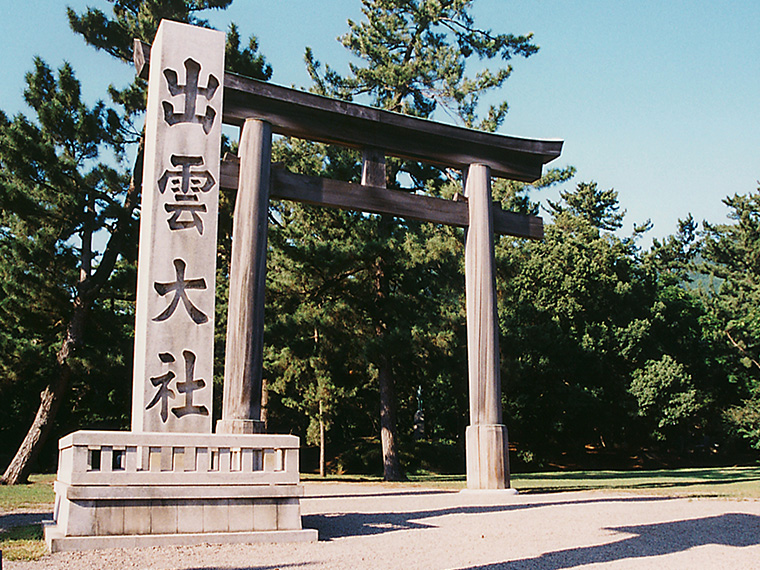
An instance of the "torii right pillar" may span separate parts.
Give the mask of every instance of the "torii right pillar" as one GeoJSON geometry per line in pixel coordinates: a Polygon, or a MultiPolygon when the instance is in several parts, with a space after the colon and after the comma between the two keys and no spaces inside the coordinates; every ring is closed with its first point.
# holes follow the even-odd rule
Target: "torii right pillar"
{"type": "Polygon", "coordinates": [[[510,488],[507,428],[502,423],[500,367],[494,261],[494,237],[492,216],[490,167],[480,164],[471,164],[465,176],[465,195],[468,201],[469,223],[465,236],[465,273],[470,424],[466,429],[466,454],[467,488],[485,490],[505,489],[510,488]]]}

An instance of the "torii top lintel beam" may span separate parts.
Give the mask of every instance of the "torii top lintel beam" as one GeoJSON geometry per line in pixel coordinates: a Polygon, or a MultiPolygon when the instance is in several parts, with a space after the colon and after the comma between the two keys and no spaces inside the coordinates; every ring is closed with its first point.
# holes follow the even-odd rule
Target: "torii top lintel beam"
{"type": "MultiPolygon", "coordinates": [[[[446,168],[464,169],[472,164],[483,164],[490,167],[493,176],[528,182],[537,180],[542,175],[542,166],[560,155],[563,141],[527,139],[483,132],[386,111],[350,102],[341,101],[232,74],[225,73],[224,82],[223,123],[240,126],[246,119],[257,118],[270,122],[274,133],[327,143],[332,143],[355,148],[378,148],[388,155],[424,162],[446,168]]],[[[138,75],[146,78],[150,55],[150,46],[135,39],[135,63],[138,75]]]]}

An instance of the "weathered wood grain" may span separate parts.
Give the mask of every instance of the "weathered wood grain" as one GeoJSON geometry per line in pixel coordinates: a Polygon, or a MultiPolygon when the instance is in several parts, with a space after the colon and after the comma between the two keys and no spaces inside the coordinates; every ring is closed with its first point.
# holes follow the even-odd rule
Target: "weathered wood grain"
{"type": "Polygon", "coordinates": [[[491,209],[491,186],[487,166],[475,164],[470,167],[466,177],[465,194],[468,199],[469,221],[465,239],[465,278],[470,396],[471,424],[501,424],[501,400],[495,277],[494,247],[491,209]]]}
{"type": "Polygon", "coordinates": [[[265,291],[267,235],[271,156],[271,128],[266,122],[251,120],[244,124],[240,146],[241,162],[240,185],[236,198],[233,226],[225,366],[222,418],[217,425],[217,433],[255,433],[261,429],[260,415],[263,366],[264,298],[265,291]]]}
{"type": "Polygon", "coordinates": [[[368,148],[363,149],[362,174],[361,184],[364,186],[372,186],[382,188],[386,188],[386,161],[384,153],[380,149],[368,148]]]}
{"type": "MultiPolygon", "coordinates": [[[[453,201],[401,191],[294,174],[276,167],[272,171],[270,197],[276,199],[284,199],[316,205],[381,214],[388,214],[400,217],[461,227],[468,227],[468,209],[466,201],[453,201]]],[[[492,209],[494,233],[536,239],[543,239],[543,222],[541,217],[521,215],[503,210],[495,203],[492,209]]],[[[221,174],[221,187],[227,189],[237,188],[239,166],[237,157],[228,154],[222,163],[221,174]]]]}
{"type": "Polygon", "coordinates": [[[468,374],[470,413],[470,425],[466,430],[467,484],[469,489],[502,489],[509,486],[509,473],[506,448],[507,440],[506,430],[502,424],[499,337],[496,297],[492,207],[489,167],[479,164],[472,164],[466,173],[465,194],[468,199],[469,221],[465,236],[465,281],[467,328],[468,374]]]}
{"type": "MultiPolygon", "coordinates": [[[[257,118],[271,123],[273,133],[361,149],[371,147],[382,149],[386,155],[424,162],[446,168],[463,169],[476,162],[490,167],[493,176],[531,182],[541,177],[543,165],[559,156],[563,144],[561,140],[537,140],[494,134],[436,122],[324,97],[232,74],[224,73],[224,105],[223,120],[226,124],[241,125],[246,119],[257,118]]],[[[135,61],[140,63],[141,73],[150,64],[150,45],[136,42],[135,61]]]]}

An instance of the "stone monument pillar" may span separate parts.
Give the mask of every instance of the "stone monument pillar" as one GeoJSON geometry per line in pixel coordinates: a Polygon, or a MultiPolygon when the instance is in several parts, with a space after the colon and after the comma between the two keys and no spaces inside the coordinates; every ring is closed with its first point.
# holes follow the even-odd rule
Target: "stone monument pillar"
{"type": "Polygon", "coordinates": [[[472,164],[466,174],[465,195],[468,199],[469,223],[466,231],[465,254],[465,272],[470,423],[466,430],[467,489],[503,489],[509,487],[508,446],[507,428],[502,424],[500,366],[498,342],[498,325],[495,287],[493,225],[491,207],[491,193],[490,168],[481,164],[472,164]]]}
{"type": "MultiPolygon", "coordinates": [[[[132,431],[76,431],[60,440],[54,523],[44,533],[50,551],[121,547],[251,542],[312,541],[317,539],[316,530],[302,529],[300,512],[299,441],[297,436],[252,434],[259,413],[260,385],[236,373],[230,396],[225,388],[225,409],[233,429],[221,434],[211,434],[216,241],[224,68],[225,33],[163,20],[151,50],[138,267],[132,431]]],[[[266,237],[270,132],[266,124],[256,123],[257,129],[244,129],[242,148],[244,169],[235,224],[238,253],[241,239],[263,245],[259,255],[236,273],[237,309],[229,317],[243,332],[238,348],[255,339],[253,367],[261,368],[261,308],[249,301],[251,266],[255,267],[257,304],[263,305],[263,271],[266,237]],[[249,160],[252,139],[260,160],[249,160]],[[251,187],[264,191],[260,199],[250,192],[251,187]],[[256,216],[251,217],[251,198],[255,199],[256,216]],[[251,326],[251,314],[259,325],[251,326]]],[[[251,368],[251,360],[246,357],[242,364],[251,368]]]]}
{"type": "Polygon", "coordinates": [[[144,169],[139,248],[133,388],[132,432],[178,432],[211,433],[215,283],[218,188],[220,156],[225,33],[164,20],[153,44],[145,129],[144,169]]]}

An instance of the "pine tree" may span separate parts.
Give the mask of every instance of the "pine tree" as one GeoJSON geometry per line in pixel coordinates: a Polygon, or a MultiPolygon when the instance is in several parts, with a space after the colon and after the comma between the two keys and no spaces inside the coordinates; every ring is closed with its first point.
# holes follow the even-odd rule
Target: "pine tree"
{"type": "MultiPolygon", "coordinates": [[[[5,483],[11,484],[25,480],[32,462],[49,432],[58,407],[70,383],[75,352],[82,344],[86,317],[117,265],[118,258],[134,237],[134,221],[131,214],[135,205],[136,191],[118,171],[97,160],[104,146],[119,155],[123,148],[121,120],[116,112],[99,103],[90,108],[80,100],[80,85],[68,63],[55,74],[38,58],[34,70],[26,76],[25,100],[37,115],[34,123],[21,114],[10,120],[2,114],[0,118],[0,200],[3,212],[1,242],[4,255],[2,286],[5,294],[3,312],[4,320],[15,324],[14,329],[37,337],[47,349],[55,352],[56,369],[42,391],[39,409],[27,436],[2,478],[5,483]],[[102,253],[95,250],[93,237],[100,230],[110,235],[102,253]]],[[[23,342],[35,342],[27,335],[23,342]]]]}
{"type": "MultiPolygon", "coordinates": [[[[35,342],[28,336],[41,333],[48,339],[46,346],[55,351],[55,366],[41,395],[41,402],[31,427],[1,480],[8,485],[25,481],[36,457],[49,434],[60,403],[69,388],[78,353],[84,342],[88,314],[97,303],[104,289],[119,281],[118,265],[135,261],[136,225],[134,213],[139,200],[142,169],[142,134],[134,128],[134,117],[144,109],[146,83],[139,78],[124,89],[109,88],[111,99],[123,110],[119,113],[99,102],[89,109],[80,99],[80,86],[68,64],[60,69],[56,78],[43,62],[37,60],[34,72],[27,76],[26,101],[36,114],[34,123],[20,115],[10,121],[3,115],[0,119],[0,161],[3,170],[0,179],[3,206],[2,247],[8,254],[2,286],[16,295],[7,299],[3,313],[25,336],[22,344],[35,342]],[[27,268],[44,260],[51,266],[40,266],[35,292],[56,307],[56,313],[43,303],[26,303],[27,314],[11,303],[30,294],[35,273],[27,268]],[[125,144],[138,144],[137,158],[130,172],[121,161],[114,167],[98,161],[109,150],[122,160],[125,144]],[[107,235],[103,252],[95,251],[93,237],[98,233],[107,235]],[[33,333],[29,327],[37,319],[33,333]]],[[[100,10],[91,8],[81,15],[68,8],[69,25],[90,44],[131,65],[133,39],[151,42],[162,17],[205,26],[195,14],[204,10],[227,7],[232,0],[184,0],[160,2],[108,0],[113,5],[110,17],[100,10]]],[[[232,25],[228,33],[226,51],[230,66],[266,80],[271,74],[271,69],[257,52],[255,37],[241,50],[238,28],[232,25]]]]}
{"type": "MultiPolygon", "coordinates": [[[[362,373],[363,384],[376,384],[380,400],[380,430],[385,480],[396,480],[403,477],[398,455],[396,390],[403,387],[403,401],[414,401],[412,394],[424,379],[437,377],[419,371],[454,358],[452,329],[458,329],[449,318],[454,312],[462,325],[461,312],[450,307],[461,304],[461,282],[453,288],[448,280],[460,281],[458,257],[462,251],[461,232],[418,223],[395,220],[388,216],[368,216],[343,213],[324,215],[324,235],[330,227],[343,229],[341,239],[327,238],[330,253],[346,260],[338,273],[316,272],[314,282],[342,288],[354,309],[355,336],[368,362],[362,373]],[[350,259],[341,257],[347,247],[356,250],[350,259]],[[435,360],[436,352],[450,357],[435,360]]],[[[502,123],[507,111],[506,103],[491,107],[481,120],[477,114],[480,96],[503,85],[513,69],[505,64],[495,70],[484,69],[471,78],[466,75],[467,63],[475,58],[505,62],[516,56],[528,57],[538,50],[529,36],[514,36],[477,28],[471,14],[472,0],[362,0],[364,18],[360,23],[349,21],[349,32],[339,39],[359,62],[350,65],[348,74],[342,75],[329,66],[323,67],[309,48],[306,52],[307,68],[314,82],[313,91],[323,95],[365,102],[384,109],[430,119],[437,110],[467,126],[493,131],[502,123]]],[[[438,195],[454,195],[449,179],[458,179],[458,173],[446,173],[426,165],[391,159],[386,160],[387,187],[400,188],[401,172],[408,174],[413,184],[409,190],[438,195]]],[[[360,167],[358,154],[307,144],[308,152],[321,151],[321,159],[314,163],[317,173],[358,182],[360,167]]],[[[301,206],[283,206],[291,213],[301,206]]],[[[298,152],[298,145],[290,153],[291,161],[298,152]]],[[[466,386],[463,372],[459,392],[466,386]]],[[[449,369],[444,375],[457,375],[449,369]]]]}
{"type": "Polygon", "coordinates": [[[745,438],[756,449],[760,449],[760,309],[760,211],[760,189],[752,194],[730,196],[722,201],[730,208],[729,218],[735,223],[727,224],[704,224],[704,231],[701,247],[704,262],[699,268],[701,272],[712,277],[712,286],[704,296],[713,320],[715,339],[723,349],[721,359],[724,368],[733,384],[739,387],[741,402],[730,407],[726,412],[726,418],[738,434],[745,438]]]}
{"type": "Polygon", "coordinates": [[[518,457],[525,462],[557,461],[561,453],[578,454],[586,444],[602,447],[622,442],[626,423],[620,420],[629,416],[633,401],[627,390],[629,376],[641,351],[653,292],[652,276],[640,269],[632,244],[609,233],[606,228],[619,224],[617,195],[614,191],[598,191],[595,184],[579,183],[574,190],[562,190],[558,203],[550,205],[556,215],[554,223],[545,224],[545,241],[535,243],[502,236],[496,246],[497,285],[502,343],[502,376],[506,390],[506,411],[512,439],[518,444],[518,457]]]}

